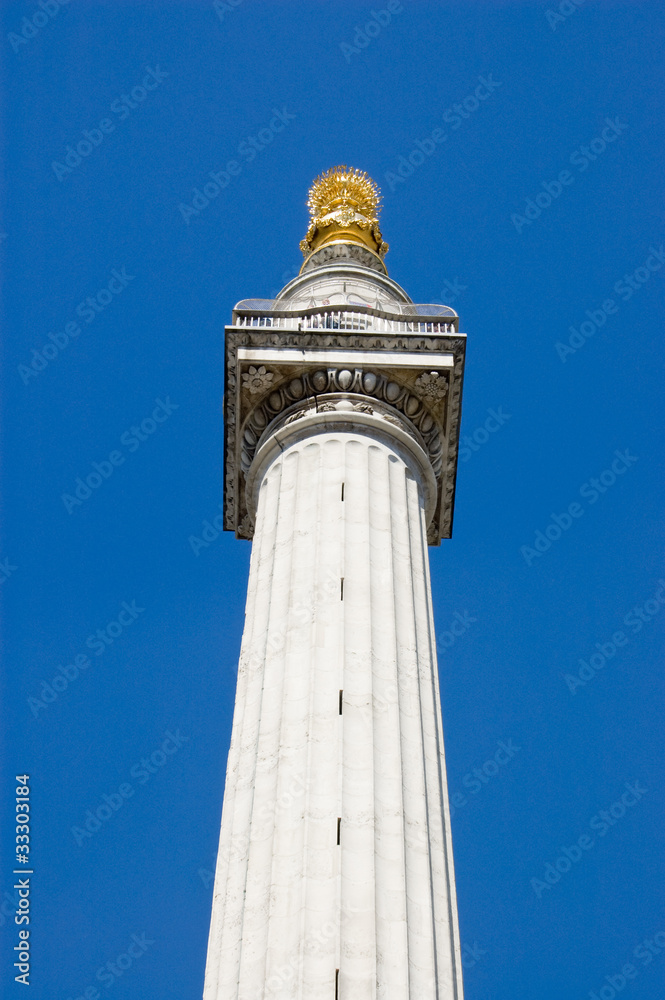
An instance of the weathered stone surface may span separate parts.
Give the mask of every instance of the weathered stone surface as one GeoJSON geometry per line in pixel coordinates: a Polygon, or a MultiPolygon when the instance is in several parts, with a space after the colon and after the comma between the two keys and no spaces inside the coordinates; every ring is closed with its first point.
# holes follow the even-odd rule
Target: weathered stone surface
{"type": "MultiPolygon", "coordinates": [[[[281,309],[278,330],[270,325],[277,314],[236,315],[227,335],[225,477],[225,526],[253,542],[231,745],[228,763],[203,1000],[424,1000],[462,1000],[461,962],[427,549],[451,531],[465,340],[449,317],[424,317],[413,311],[412,327],[422,322],[430,330],[398,330],[373,330],[371,323],[394,323],[380,308],[336,318],[338,329],[310,329],[301,308],[291,322],[281,309]],[[360,332],[338,326],[346,322],[371,324],[360,332]]],[[[309,286],[317,321],[324,306],[309,286]]],[[[408,296],[395,285],[394,300],[408,303],[408,296]]],[[[378,276],[377,299],[390,280],[378,276]]]]}

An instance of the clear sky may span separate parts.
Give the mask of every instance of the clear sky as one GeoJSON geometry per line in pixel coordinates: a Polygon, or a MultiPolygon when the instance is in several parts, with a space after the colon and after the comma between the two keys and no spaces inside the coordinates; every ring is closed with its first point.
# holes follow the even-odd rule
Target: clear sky
{"type": "Polygon", "coordinates": [[[116,2],[5,1],[2,11],[2,116],[4,148],[0,249],[3,283],[2,458],[3,740],[0,980],[7,998],[25,995],[14,977],[14,775],[30,774],[32,1000],[90,997],[197,1000],[201,993],[250,546],[222,533],[195,554],[190,539],[216,518],[222,498],[223,329],[238,299],[273,296],[299,267],[308,186],[320,171],[343,162],[367,171],[383,188],[387,270],[415,300],[453,305],[469,337],[454,532],[431,556],[467,1000],[660,1000],[665,994],[665,913],[662,906],[664,560],[662,506],[664,222],[662,193],[665,8],[658,2],[402,3],[116,2]]]}

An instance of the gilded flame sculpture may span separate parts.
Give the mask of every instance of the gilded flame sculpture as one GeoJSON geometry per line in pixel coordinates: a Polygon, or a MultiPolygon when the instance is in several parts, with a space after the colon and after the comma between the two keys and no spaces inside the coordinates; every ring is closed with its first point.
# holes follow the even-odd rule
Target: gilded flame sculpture
{"type": "Polygon", "coordinates": [[[383,241],[379,226],[378,216],[381,198],[377,184],[364,172],[344,165],[329,169],[317,178],[310,187],[308,204],[311,220],[305,239],[299,245],[307,261],[311,254],[325,245],[336,243],[354,243],[365,247],[383,259],[389,245],[383,241]]]}

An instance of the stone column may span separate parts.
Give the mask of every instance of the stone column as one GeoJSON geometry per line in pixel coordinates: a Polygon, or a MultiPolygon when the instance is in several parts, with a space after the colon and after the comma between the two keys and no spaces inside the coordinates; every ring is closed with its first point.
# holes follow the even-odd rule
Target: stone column
{"type": "Polygon", "coordinates": [[[461,968],[427,552],[427,526],[437,485],[428,455],[404,418],[384,404],[357,404],[341,397],[291,416],[260,440],[247,473],[248,506],[256,512],[246,615],[225,791],[204,1000],[462,1000],[461,968]]]}

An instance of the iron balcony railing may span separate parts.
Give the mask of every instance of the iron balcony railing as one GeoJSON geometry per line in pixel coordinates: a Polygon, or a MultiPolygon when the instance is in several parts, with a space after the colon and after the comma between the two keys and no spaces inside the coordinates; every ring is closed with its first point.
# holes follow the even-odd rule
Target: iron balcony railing
{"type": "Polygon", "coordinates": [[[233,325],[240,327],[269,327],[279,329],[320,330],[340,330],[407,333],[452,333],[456,331],[457,316],[449,307],[434,305],[425,306],[419,305],[401,306],[410,313],[406,315],[388,315],[384,312],[368,307],[364,309],[341,309],[334,307],[320,307],[315,310],[307,309],[284,311],[242,308],[245,303],[239,303],[234,310],[233,325]]]}

